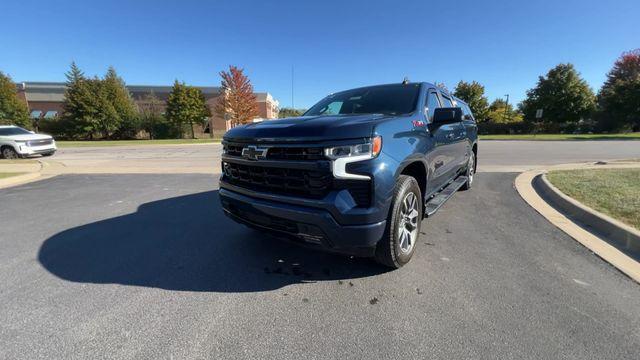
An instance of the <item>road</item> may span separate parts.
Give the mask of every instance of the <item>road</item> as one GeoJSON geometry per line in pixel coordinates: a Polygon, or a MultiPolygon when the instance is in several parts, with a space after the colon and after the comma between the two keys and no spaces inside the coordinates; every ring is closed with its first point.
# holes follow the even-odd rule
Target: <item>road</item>
{"type": "MultiPolygon", "coordinates": [[[[519,198],[512,185],[516,172],[482,172],[472,191],[458,193],[433,217],[425,220],[417,252],[409,265],[397,271],[387,271],[365,259],[354,259],[297,248],[233,223],[223,216],[217,197],[217,175],[208,174],[64,175],[0,191],[0,284],[0,359],[66,358],[268,358],[289,359],[312,358],[516,358],[637,359],[640,340],[640,287],[547,222],[519,198]]],[[[484,165],[506,168],[525,144],[484,142],[484,165]]],[[[552,162],[583,161],[635,156],[624,143],[602,148],[602,154],[592,159],[585,151],[531,160],[552,162]]],[[[194,147],[192,158],[215,159],[214,146],[194,147]]],[[[61,152],[60,158],[83,155],[75,150],[61,152]]],[[[149,149],[138,151],[151,159],[159,156],[149,149]]]]}
{"type": "MultiPolygon", "coordinates": [[[[62,148],[52,159],[64,165],[63,167],[54,167],[50,170],[57,173],[208,173],[219,172],[219,160],[222,148],[219,144],[201,145],[164,145],[82,148],[62,148]]],[[[640,159],[640,141],[480,141],[479,171],[521,171],[546,165],[616,159],[640,159]]]]}

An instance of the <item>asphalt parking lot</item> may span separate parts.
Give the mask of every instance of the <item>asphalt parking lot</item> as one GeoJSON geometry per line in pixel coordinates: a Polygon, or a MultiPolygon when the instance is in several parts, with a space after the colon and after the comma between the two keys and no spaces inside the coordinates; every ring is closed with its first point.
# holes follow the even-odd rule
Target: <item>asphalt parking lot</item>
{"type": "MultiPolygon", "coordinates": [[[[640,156],[638,142],[623,142],[604,147],[601,141],[569,154],[547,146],[528,164],[518,164],[518,151],[501,152],[499,147],[524,146],[487,142],[483,173],[478,174],[474,190],[457,194],[432,218],[425,220],[415,259],[401,270],[389,272],[369,261],[320,253],[292,246],[233,223],[223,216],[217,197],[217,175],[212,174],[68,174],[0,191],[0,284],[0,358],[302,358],[524,358],[637,359],[640,340],[640,287],[544,220],[519,197],[512,186],[516,173],[495,171],[548,162],[589,161],[640,156]]],[[[62,151],[58,159],[65,162],[65,156],[84,157],[81,150],[62,151]]],[[[196,146],[193,154],[200,154],[216,146],[196,146]]],[[[212,152],[208,156],[191,155],[204,161],[216,160],[212,152]]],[[[158,157],[148,148],[148,157],[158,157]]]]}

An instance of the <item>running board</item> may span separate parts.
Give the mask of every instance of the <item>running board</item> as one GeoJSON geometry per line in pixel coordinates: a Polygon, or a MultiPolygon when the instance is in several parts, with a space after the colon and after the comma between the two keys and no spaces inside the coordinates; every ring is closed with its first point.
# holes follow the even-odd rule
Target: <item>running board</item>
{"type": "Polygon", "coordinates": [[[425,217],[431,216],[461,187],[465,184],[467,180],[467,176],[460,176],[457,178],[438,193],[432,198],[426,202],[425,211],[425,217]]]}

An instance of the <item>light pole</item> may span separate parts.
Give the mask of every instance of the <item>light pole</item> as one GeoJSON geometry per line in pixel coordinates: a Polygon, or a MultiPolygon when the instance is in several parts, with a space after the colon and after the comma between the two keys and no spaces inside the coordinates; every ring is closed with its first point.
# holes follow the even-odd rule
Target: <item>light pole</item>
{"type": "Polygon", "coordinates": [[[503,116],[503,122],[506,122],[507,115],[509,102],[509,94],[504,95],[506,96],[505,108],[503,116]]]}

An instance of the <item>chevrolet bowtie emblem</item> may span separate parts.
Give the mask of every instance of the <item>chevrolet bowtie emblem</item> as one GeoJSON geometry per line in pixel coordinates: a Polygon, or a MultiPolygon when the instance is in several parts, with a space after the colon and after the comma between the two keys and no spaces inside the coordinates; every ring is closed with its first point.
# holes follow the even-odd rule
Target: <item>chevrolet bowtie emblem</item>
{"type": "Polygon", "coordinates": [[[252,160],[264,159],[265,158],[267,154],[268,148],[262,148],[251,145],[251,146],[244,147],[242,151],[242,156],[245,158],[252,160]]]}

